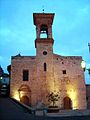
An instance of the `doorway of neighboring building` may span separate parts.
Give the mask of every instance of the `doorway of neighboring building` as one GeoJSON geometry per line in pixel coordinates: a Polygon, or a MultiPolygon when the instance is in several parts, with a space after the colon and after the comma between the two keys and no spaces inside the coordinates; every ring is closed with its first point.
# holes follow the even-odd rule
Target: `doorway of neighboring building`
{"type": "Polygon", "coordinates": [[[63,105],[64,109],[72,109],[72,102],[70,98],[69,97],[65,97],[63,100],[63,105]]]}

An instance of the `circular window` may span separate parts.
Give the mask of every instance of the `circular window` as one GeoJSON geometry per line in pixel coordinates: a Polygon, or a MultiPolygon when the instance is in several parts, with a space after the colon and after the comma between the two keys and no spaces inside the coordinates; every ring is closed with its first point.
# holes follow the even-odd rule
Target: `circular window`
{"type": "Polygon", "coordinates": [[[44,50],[43,55],[47,55],[47,52],[45,51],[44,50]]]}

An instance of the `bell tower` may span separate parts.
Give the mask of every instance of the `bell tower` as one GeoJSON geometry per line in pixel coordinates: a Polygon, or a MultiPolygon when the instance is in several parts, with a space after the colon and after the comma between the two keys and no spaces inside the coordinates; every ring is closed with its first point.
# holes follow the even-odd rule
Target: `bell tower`
{"type": "Polygon", "coordinates": [[[38,88],[38,98],[40,101],[40,98],[45,102],[48,91],[52,91],[54,88],[53,70],[53,45],[54,41],[52,37],[52,26],[54,17],[54,13],[34,13],[33,16],[34,24],[36,27],[36,38],[35,42],[36,54],[36,61],[37,65],[36,63],[37,73],[36,72],[37,76],[37,80],[39,85],[37,85],[42,87],[40,88],[38,88]]]}
{"type": "Polygon", "coordinates": [[[48,52],[51,52],[46,50],[49,48],[46,48],[46,46],[50,47],[52,52],[53,52],[53,45],[54,41],[52,37],[52,26],[54,17],[54,13],[33,13],[33,16],[34,24],[36,27],[36,38],[35,42],[36,54],[37,56],[39,54],[40,56],[40,51],[43,51],[44,50],[48,52]],[[41,49],[41,45],[43,48],[42,50],[41,49]]]}

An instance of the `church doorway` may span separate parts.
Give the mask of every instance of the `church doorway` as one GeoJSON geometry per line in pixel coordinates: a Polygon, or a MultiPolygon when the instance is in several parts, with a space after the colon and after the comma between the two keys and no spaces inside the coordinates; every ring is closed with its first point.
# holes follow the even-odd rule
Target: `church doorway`
{"type": "Polygon", "coordinates": [[[21,85],[18,91],[19,93],[20,102],[21,102],[27,105],[31,105],[31,93],[30,89],[28,85],[23,85],[25,84],[21,85]]]}
{"type": "Polygon", "coordinates": [[[65,97],[63,100],[63,105],[64,109],[72,109],[72,102],[70,98],[69,97],[65,97]]]}
{"type": "Polygon", "coordinates": [[[23,96],[20,98],[20,102],[25,103],[23,104],[29,105],[29,97],[27,96],[23,96]]]}

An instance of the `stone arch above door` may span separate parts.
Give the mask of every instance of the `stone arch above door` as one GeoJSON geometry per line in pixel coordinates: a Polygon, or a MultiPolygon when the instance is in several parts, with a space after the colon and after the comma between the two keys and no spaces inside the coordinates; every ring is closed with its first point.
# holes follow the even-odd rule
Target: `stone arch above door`
{"type": "Polygon", "coordinates": [[[19,89],[19,91],[25,91],[30,92],[30,89],[28,85],[24,84],[22,84],[19,89]]]}
{"type": "Polygon", "coordinates": [[[63,108],[66,109],[72,109],[72,103],[71,99],[67,96],[65,98],[64,96],[63,103],[63,108]]]}

